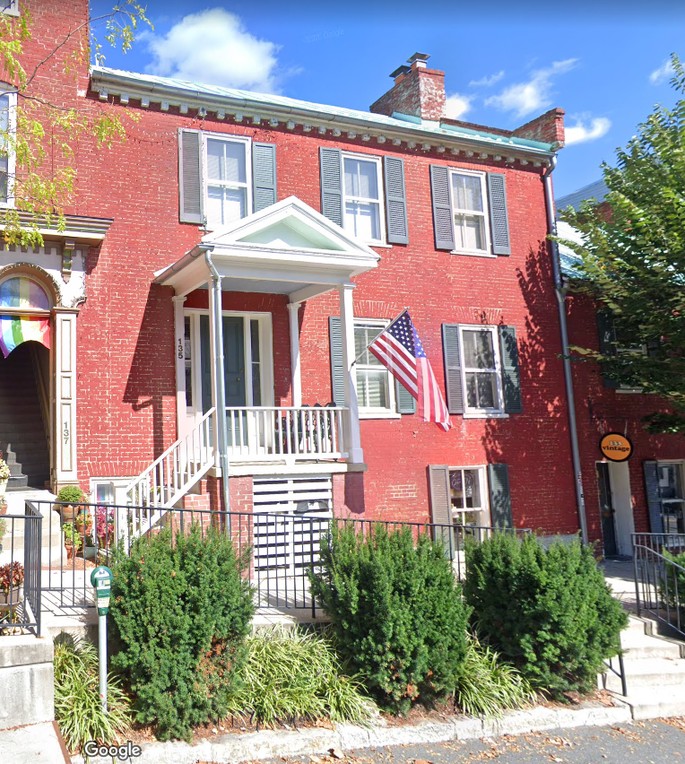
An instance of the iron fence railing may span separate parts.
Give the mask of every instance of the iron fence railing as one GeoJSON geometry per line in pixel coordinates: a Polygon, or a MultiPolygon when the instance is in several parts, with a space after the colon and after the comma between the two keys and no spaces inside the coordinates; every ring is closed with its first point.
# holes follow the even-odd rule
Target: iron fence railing
{"type": "Polygon", "coordinates": [[[283,610],[301,610],[317,617],[317,605],[309,591],[309,570],[319,570],[321,538],[330,532],[332,524],[352,526],[358,533],[367,535],[373,526],[382,526],[389,531],[407,527],[415,539],[424,534],[444,543],[446,557],[451,560],[456,578],[463,579],[465,570],[464,550],[468,540],[479,542],[494,532],[493,528],[426,523],[332,518],[330,510],[299,512],[228,512],[200,509],[170,509],[162,515],[153,507],[83,504],[75,508],[53,502],[32,501],[27,503],[46,518],[51,545],[43,573],[46,588],[61,608],[92,607],[94,603],[89,572],[98,564],[107,562],[116,543],[127,552],[138,536],[157,532],[168,527],[173,535],[187,532],[193,524],[198,525],[203,536],[211,526],[230,535],[238,556],[247,558],[245,573],[254,587],[258,611],[283,610]],[[58,548],[53,547],[57,538],[58,548]]]}
{"type": "Polygon", "coordinates": [[[685,567],[682,563],[683,558],[677,561],[674,558],[685,553],[685,534],[651,534],[640,533],[632,535],[634,554],[634,571],[637,611],[638,616],[647,613],[666,626],[678,633],[681,637],[685,637],[685,567]]]}
{"type": "Polygon", "coordinates": [[[4,632],[16,629],[29,631],[40,637],[41,630],[41,568],[43,520],[42,516],[36,508],[27,506],[24,515],[8,514],[0,516],[0,521],[4,530],[0,537],[0,580],[7,578],[8,586],[0,586],[0,631],[4,632]],[[11,585],[12,580],[17,581],[17,585],[11,585]]]}

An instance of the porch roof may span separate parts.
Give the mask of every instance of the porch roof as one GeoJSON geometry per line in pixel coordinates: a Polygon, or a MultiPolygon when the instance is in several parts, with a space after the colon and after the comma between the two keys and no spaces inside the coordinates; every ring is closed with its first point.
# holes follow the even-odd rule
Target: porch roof
{"type": "Polygon", "coordinates": [[[225,227],[205,235],[197,245],[176,262],[156,274],[155,283],[173,287],[179,297],[207,284],[212,276],[206,252],[221,277],[226,290],[283,294],[289,295],[290,302],[300,302],[350,282],[353,277],[376,267],[380,258],[378,254],[296,197],[292,196],[225,227]]]}

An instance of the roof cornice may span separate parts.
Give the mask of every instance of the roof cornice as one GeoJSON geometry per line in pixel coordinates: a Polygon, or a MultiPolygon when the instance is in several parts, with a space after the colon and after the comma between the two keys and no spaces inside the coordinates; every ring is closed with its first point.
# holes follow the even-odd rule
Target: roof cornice
{"type": "Polygon", "coordinates": [[[229,118],[236,122],[258,126],[265,122],[270,127],[291,130],[300,128],[305,132],[314,132],[336,138],[342,137],[365,144],[387,144],[457,156],[466,158],[546,166],[558,147],[551,144],[444,124],[421,122],[338,107],[317,104],[279,96],[273,96],[213,86],[206,86],[150,75],[145,75],[99,67],[91,67],[91,89],[102,101],[118,96],[122,105],[128,105],[131,100],[140,101],[141,109],[156,105],[164,112],[175,106],[182,115],[194,110],[202,118],[211,113],[219,120],[229,118]]]}

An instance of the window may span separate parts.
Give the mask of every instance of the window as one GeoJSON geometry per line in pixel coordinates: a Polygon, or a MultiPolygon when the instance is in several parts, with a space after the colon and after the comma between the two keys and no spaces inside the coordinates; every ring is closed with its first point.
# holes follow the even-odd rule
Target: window
{"type": "Polygon", "coordinates": [[[388,370],[367,348],[385,326],[387,322],[371,322],[355,323],[354,331],[355,337],[355,346],[357,389],[358,404],[361,411],[368,413],[395,414],[394,386],[391,382],[391,376],[388,370]]]}
{"type": "Polygon", "coordinates": [[[249,138],[194,130],[180,129],[179,134],[179,181],[180,221],[199,225],[205,224],[211,228],[224,226],[276,203],[276,153],[274,144],[252,142],[249,138]]]}
{"type": "Polygon", "coordinates": [[[451,171],[450,180],[455,246],[455,250],[464,253],[489,254],[489,242],[486,223],[487,206],[485,191],[485,176],[481,174],[451,171]]]}
{"type": "Polygon", "coordinates": [[[506,179],[504,174],[479,172],[444,166],[432,165],[430,170],[432,199],[436,249],[447,250],[455,254],[487,256],[507,256],[511,254],[507,208],[506,179]]]}
{"type": "Polygon", "coordinates": [[[384,240],[384,233],[382,229],[381,202],[380,159],[375,157],[367,158],[342,154],[343,168],[344,228],[363,241],[370,242],[379,242],[384,240]]]}
{"type": "Polygon", "coordinates": [[[620,393],[639,393],[643,391],[639,384],[630,384],[631,373],[639,375],[640,368],[646,363],[643,359],[651,357],[658,351],[659,345],[658,339],[649,344],[636,342],[634,337],[617,321],[612,313],[606,310],[599,310],[596,315],[599,341],[599,350],[602,355],[609,357],[616,356],[616,363],[612,362],[600,364],[602,368],[603,383],[605,387],[614,389],[620,393]]]}
{"type": "Polygon", "coordinates": [[[19,0],[0,0],[0,12],[8,15],[19,16],[19,0]]]}
{"type": "Polygon", "coordinates": [[[15,172],[15,155],[12,137],[15,129],[16,93],[7,91],[7,85],[0,83],[0,206],[8,206],[13,204],[13,193],[11,181],[15,172]]]}
{"type": "Polygon", "coordinates": [[[321,212],[324,216],[367,244],[407,244],[409,240],[403,160],[397,157],[347,153],[338,149],[320,147],[321,212]]]}
{"type": "Polygon", "coordinates": [[[450,413],[461,413],[467,416],[501,416],[522,411],[522,406],[516,335],[514,327],[502,326],[478,326],[445,324],[443,328],[443,345],[448,409],[450,413]]]}
{"type": "Polygon", "coordinates": [[[468,468],[454,467],[449,467],[450,500],[452,520],[457,525],[490,526],[489,510],[486,486],[485,467],[472,467],[468,468]]]}

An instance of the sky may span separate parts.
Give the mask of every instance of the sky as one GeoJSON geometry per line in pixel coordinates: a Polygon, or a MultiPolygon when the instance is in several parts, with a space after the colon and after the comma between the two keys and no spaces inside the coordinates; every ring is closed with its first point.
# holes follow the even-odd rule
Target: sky
{"type": "MultiPolygon", "coordinates": [[[[685,2],[678,0],[577,0],[565,6],[537,0],[444,1],[432,0],[347,0],[343,2],[226,0],[149,0],[146,11],[155,29],[143,29],[127,54],[104,46],[104,66],[288,96],[314,102],[365,110],[393,84],[389,74],[416,52],[430,54],[429,67],[445,71],[448,116],[488,126],[511,130],[553,107],[564,108],[567,140],[554,174],[555,194],[559,198],[601,178],[601,162],[615,163],[615,150],[625,145],[658,103],[670,107],[678,96],[670,84],[669,59],[673,52],[685,60],[685,2]]],[[[93,19],[112,9],[113,0],[91,0],[93,19]]]]}

